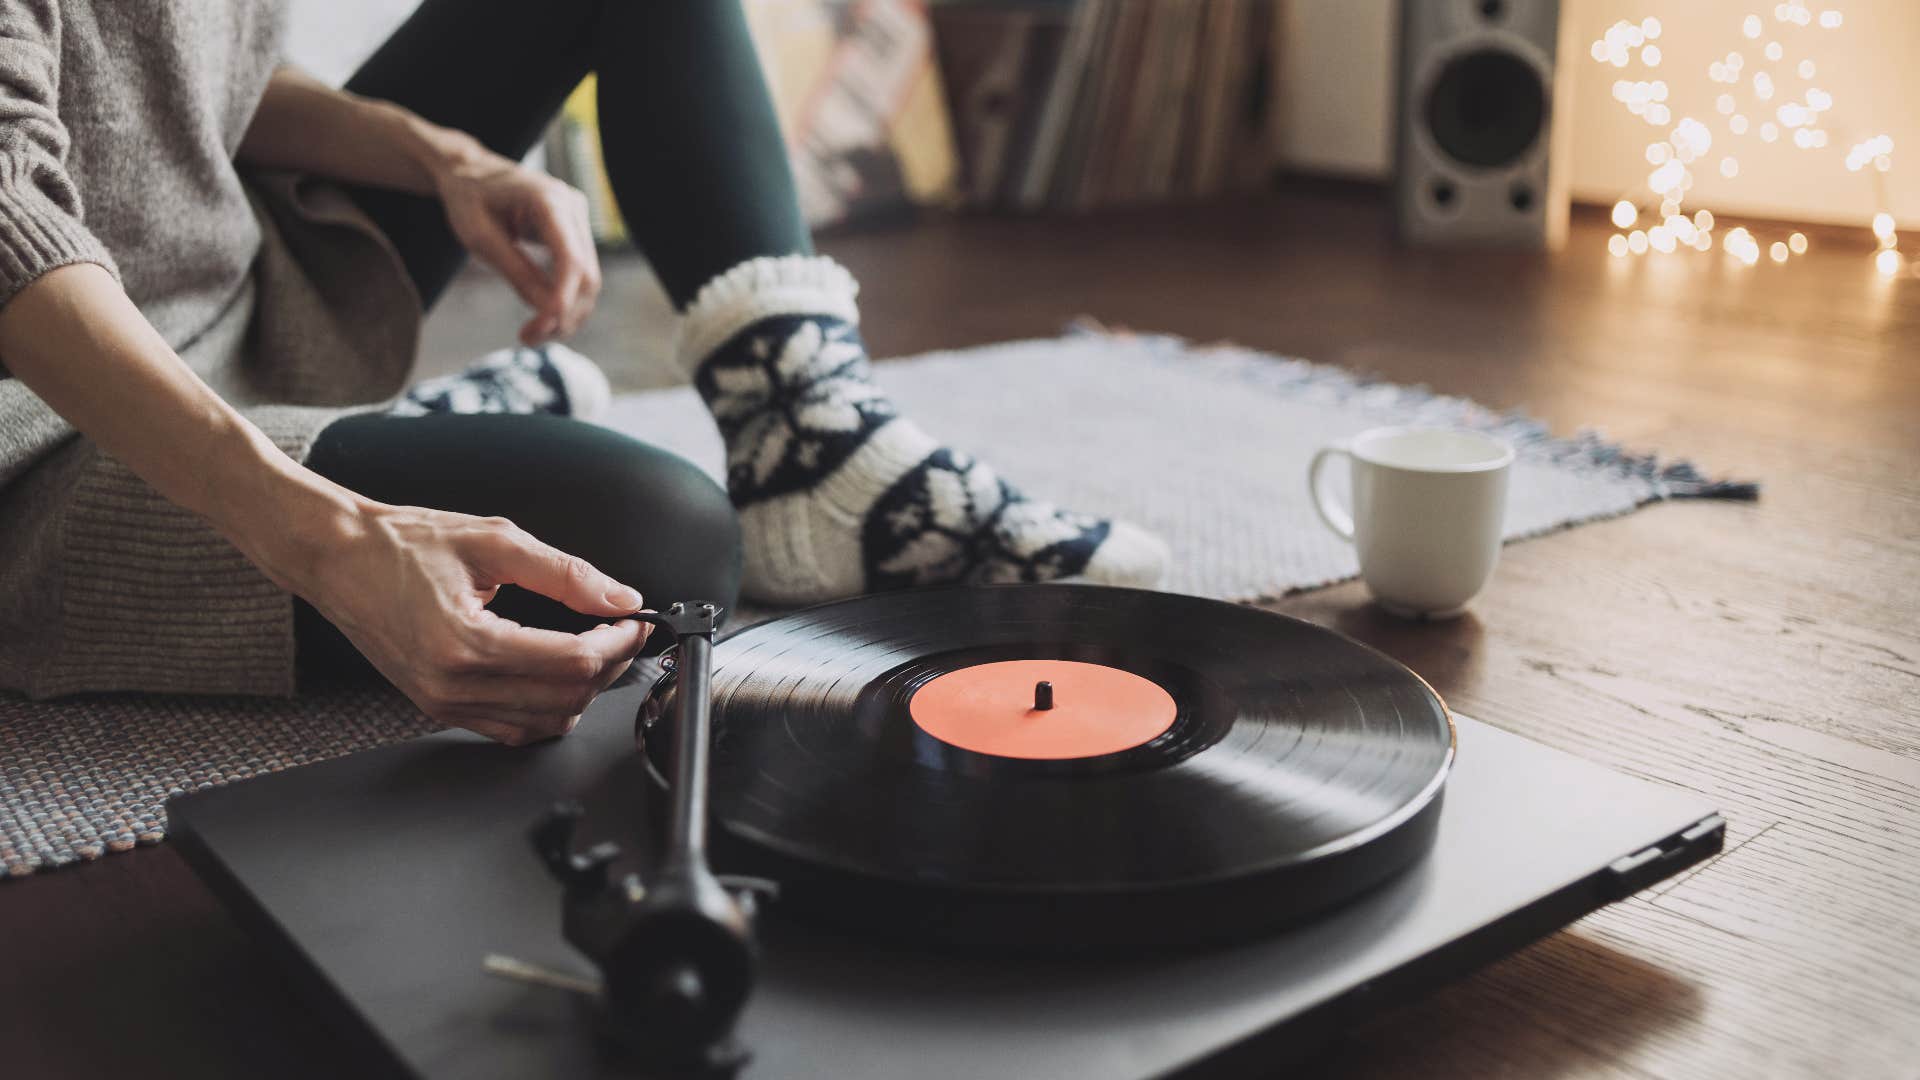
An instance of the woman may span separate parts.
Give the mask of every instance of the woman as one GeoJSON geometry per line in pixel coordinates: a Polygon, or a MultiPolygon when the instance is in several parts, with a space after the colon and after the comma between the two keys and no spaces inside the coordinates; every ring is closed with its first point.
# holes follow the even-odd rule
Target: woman
{"type": "Polygon", "coordinates": [[[849,275],[811,252],[768,96],[737,4],[712,0],[427,0],[340,92],[276,65],[279,13],[250,0],[100,5],[78,0],[0,0],[0,365],[0,628],[0,683],[41,697],[90,690],[286,694],[297,670],[370,662],[432,717],[514,744],[561,733],[643,647],[642,598],[733,600],[737,591],[788,604],[924,582],[1066,578],[1145,584],[1158,576],[1165,548],[1140,531],[1026,500],[983,465],[940,445],[898,414],[869,379],[849,275]],[[383,412],[410,370],[420,319],[468,253],[497,269],[533,309],[521,339],[532,347],[569,336],[594,308],[600,278],[579,193],[516,164],[581,77],[597,69],[605,156],[623,215],[685,318],[675,349],[727,438],[728,491],[664,452],[564,415],[590,380],[559,351],[521,353],[520,382],[478,369],[486,394],[418,393],[383,412]],[[449,413],[466,396],[506,414],[449,413]]]}

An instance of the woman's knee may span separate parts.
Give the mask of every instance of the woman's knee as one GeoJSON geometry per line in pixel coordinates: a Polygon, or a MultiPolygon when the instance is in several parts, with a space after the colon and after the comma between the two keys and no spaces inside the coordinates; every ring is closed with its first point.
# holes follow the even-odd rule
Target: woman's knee
{"type": "Polygon", "coordinates": [[[652,606],[682,600],[712,601],[732,606],[739,593],[742,561],[741,530],[737,514],[725,491],[693,463],[663,450],[636,443],[616,478],[599,486],[610,529],[607,572],[630,577],[652,606]]]}

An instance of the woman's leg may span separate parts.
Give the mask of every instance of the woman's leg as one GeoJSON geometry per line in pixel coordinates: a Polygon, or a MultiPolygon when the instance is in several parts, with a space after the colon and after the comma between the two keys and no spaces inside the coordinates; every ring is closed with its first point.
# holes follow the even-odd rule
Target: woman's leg
{"type": "MultiPolygon", "coordinates": [[[[586,74],[597,69],[604,152],[618,203],[633,235],[677,306],[689,304],[702,284],[749,258],[811,251],[778,123],[741,9],[735,0],[477,0],[426,0],[346,84],[351,92],[398,103],[433,122],[467,132],[498,153],[518,160],[539,140],[559,107],[586,74]]],[[[397,245],[428,304],[436,299],[466,256],[435,199],[361,188],[354,197],[397,245]]]]}
{"type": "MultiPolygon", "coordinates": [[[[728,493],[740,512],[746,550],[745,589],[759,600],[804,604],[876,589],[966,581],[1038,581],[1069,578],[1136,587],[1158,581],[1168,556],[1164,543],[1136,528],[1029,499],[978,459],[946,447],[902,416],[870,378],[851,276],[829,260],[811,257],[773,107],[737,0],[568,0],[543,4],[537,17],[510,0],[428,0],[348,85],[355,92],[392,99],[439,123],[465,129],[501,153],[518,156],[589,67],[600,72],[599,122],[612,185],[630,229],[686,318],[674,351],[721,427],[728,453],[728,493]]],[[[406,252],[424,296],[434,296],[458,264],[458,250],[434,205],[362,199],[406,252]]]]}
{"type": "MultiPolygon", "coordinates": [[[[323,430],[307,458],[310,468],[355,491],[383,502],[510,519],[543,542],[583,558],[620,581],[640,590],[651,607],[682,600],[710,600],[731,607],[737,599],[741,573],[740,532],[732,506],[717,484],[684,459],[602,427],[550,415],[444,414],[409,417],[369,414],[340,419],[323,430]]],[[[514,586],[504,586],[490,607],[523,625],[577,632],[601,621],[514,586]]],[[[303,662],[311,669],[335,670],[358,659],[343,637],[310,608],[301,604],[297,626],[303,662]]]]}

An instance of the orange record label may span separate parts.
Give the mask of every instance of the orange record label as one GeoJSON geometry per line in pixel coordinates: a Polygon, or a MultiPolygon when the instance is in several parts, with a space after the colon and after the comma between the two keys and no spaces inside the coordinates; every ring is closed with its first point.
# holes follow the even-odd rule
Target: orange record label
{"type": "Polygon", "coordinates": [[[1107,666],[1066,660],[1021,660],[981,664],[940,675],[921,686],[908,703],[911,717],[922,730],[948,744],[982,754],[1025,759],[1059,760],[1100,756],[1141,746],[1169,730],[1177,717],[1177,704],[1159,684],[1130,672],[1107,666]],[[1036,686],[1043,681],[1052,684],[1052,709],[1036,708],[1036,686]]]}

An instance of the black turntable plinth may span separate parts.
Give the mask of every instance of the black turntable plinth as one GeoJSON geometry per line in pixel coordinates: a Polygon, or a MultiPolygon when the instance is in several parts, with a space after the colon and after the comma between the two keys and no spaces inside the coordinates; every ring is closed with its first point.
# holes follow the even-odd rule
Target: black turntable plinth
{"type": "MultiPolygon", "coordinates": [[[[1155,1076],[1186,1072],[1264,1075],[1365,1014],[1502,955],[1719,851],[1724,823],[1697,797],[1619,775],[1455,715],[1393,662],[1306,624],[1227,606],[1213,637],[1178,624],[1182,605],[1113,589],[969,590],[961,603],[929,593],[937,617],[883,625],[918,602],[833,605],[738,634],[713,652],[713,869],[773,876],[788,892],[758,916],[759,974],[737,1029],[748,1077],[1155,1076]],[[1051,709],[1031,670],[993,667],[1032,661],[1110,668],[1165,688],[1175,710],[1129,718],[1126,737],[1031,731],[1101,691],[1074,667],[1053,668],[1051,709]],[[914,715],[920,692],[959,671],[960,713],[914,715]],[[1014,731],[991,703],[1013,689],[1025,695],[1014,731]],[[1174,826],[1156,832],[1131,792],[1174,826]],[[1103,635],[1102,604],[1125,634],[1103,635]],[[984,727],[968,709],[989,698],[984,727]]],[[[527,848],[527,826],[560,799],[586,799],[583,844],[625,835],[662,779],[657,746],[634,753],[634,714],[662,715],[663,687],[605,694],[571,738],[519,751],[451,732],[174,800],[173,835],[195,867],[311,991],[319,1021],[364,1050],[369,1072],[448,1077],[645,1076],[666,1072],[642,1056],[610,1053],[584,996],[488,974],[483,962],[503,957],[566,982],[595,972],[561,935],[559,890],[527,848]]],[[[1125,677],[1093,675],[1131,695],[1125,677]]]]}

